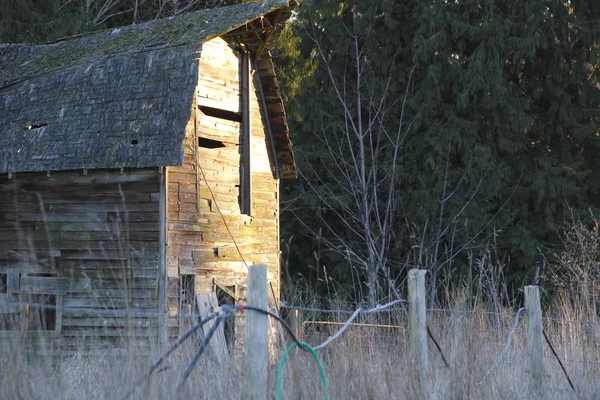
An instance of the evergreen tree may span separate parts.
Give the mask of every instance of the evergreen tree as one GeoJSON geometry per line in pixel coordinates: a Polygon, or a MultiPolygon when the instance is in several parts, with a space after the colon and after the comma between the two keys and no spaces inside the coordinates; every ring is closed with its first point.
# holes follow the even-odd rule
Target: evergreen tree
{"type": "MultiPolygon", "coordinates": [[[[527,277],[541,251],[556,245],[554,230],[568,218],[572,206],[575,213],[597,204],[598,185],[594,179],[597,167],[599,91],[597,73],[600,11],[589,0],[566,3],[544,0],[498,2],[466,0],[456,2],[410,1],[339,2],[315,0],[302,3],[294,30],[301,39],[298,51],[319,63],[309,82],[302,82],[302,89],[287,104],[297,110],[297,123],[293,125],[294,139],[304,177],[289,193],[296,218],[291,218],[287,229],[318,238],[336,252],[329,261],[339,264],[338,272],[330,265],[329,275],[342,279],[349,276],[347,262],[356,262],[347,252],[366,252],[363,236],[338,221],[352,213],[343,176],[332,173],[341,160],[329,157],[314,137],[339,138],[349,117],[341,110],[332,82],[347,82],[344,98],[355,119],[359,115],[355,95],[374,96],[385,91],[387,99],[402,99],[408,86],[407,107],[401,107],[401,101],[386,103],[381,130],[394,133],[400,121],[408,124],[400,158],[396,161],[393,230],[386,251],[386,266],[377,270],[391,270],[384,279],[394,278],[406,265],[430,268],[434,284],[439,277],[464,270],[467,250],[476,251],[498,232],[497,247],[508,262],[514,283],[527,277]],[[358,37],[362,78],[358,85],[355,58],[351,53],[353,39],[358,37]],[[323,194],[339,195],[337,201],[324,201],[323,194]]],[[[315,251],[311,242],[303,242],[309,248],[297,249],[309,255],[315,251]]],[[[391,155],[385,151],[377,153],[379,165],[388,165],[380,160],[391,155]]],[[[374,175],[373,185],[386,177],[383,170],[374,175]]],[[[361,110],[367,115],[374,110],[369,105],[361,110]]],[[[283,82],[298,85],[298,81],[289,78],[283,82]]]]}
{"type": "Polygon", "coordinates": [[[80,33],[85,19],[81,8],[76,6],[76,2],[65,0],[49,0],[40,2],[33,0],[4,0],[0,9],[0,43],[26,43],[45,42],[80,33]]]}

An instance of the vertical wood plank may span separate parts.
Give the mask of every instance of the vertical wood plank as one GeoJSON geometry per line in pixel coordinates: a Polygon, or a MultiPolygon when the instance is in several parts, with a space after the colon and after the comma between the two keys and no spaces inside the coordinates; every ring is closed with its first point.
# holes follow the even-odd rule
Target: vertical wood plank
{"type": "Polygon", "coordinates": [[[528,339],[528,346],[530,373],[530,382],[532,394],[538,398],[544,398],[543,387],[544,366],[543,363],[543,336],[542,317],[539,290],[539,286],[527,286],[524,288],[525,300],[525,305],[527,313],[528,339]]]}
{"type": "Polygon", "coordinates": [[[296,337],[299,341],[304,341],[303,332],[304,332],[303,325],[303,320],[302,311],[299,309],[292,309],[291,312],[292,329],[296,337]]]}
{"type": "Polygon", "coordinates": [[[20,273],[15,270],[11,270],[7,272],[7,292],[9,295],[18,293],[20,290],[20,273]]]}
{"type": "MultiPolygon", "coordinates": [[[[253,400],[262,400],[267,398],[268,339],[267,341],[268,316],[259,312],[248,310],[246,315],[245,340],[244,367],[246,393],[245,398],[253,400]]],[[[268,306],[267,277],[267,267],[263,264],[256,264],[249,267],[248,280],[248,287],[247,302],[248,306],[257,307],[266,310],[268,306]]]]}
{"type": "Polygon", "coordinates": [[[166,221],[167,209],[168,167],[161,167],[159,186],[159,266],[158,289],[159,315],[158,319],[158,348],[162,351],[166,350],[167,342],[167,300],[166,296],[167,274],[167,259],[166,255],[167,241],[167,225],[166,221]]]}
{"type": "Polygon", "coordinates": [[[425,290],[425,270],[413,269],[409,271],[408,279],[409,289],[409,318],[410,340],[410,353],[412,369],[412,384],[415,385],[415,390],[418,394],[415,398],[425,399],[429,398],[427,377],[428,363],[426,321],[425,290]]]}
{"type": "Polygon", "coordinates": [[[251,165],[252,161],[251,156],[252,146],[251,139],[252,135],[251,126],[250,88],[251,84],[250,73],[250,56],[248,52],[242,52],[240,59],[241,61],[240,77],[241,91],[242,115],[242,162],[241,166],[242,174],[242,213],[252,215],[252,176],[251,165]]]}
{"type": "Polygon", "coordinates": [[[63,302],[63,296],[61,295],[57,295],[56,298],[56,309],[55,326],[55,330],[59,335],[62,331],[62,326],[63,308],[62,310],[63,302]]]}

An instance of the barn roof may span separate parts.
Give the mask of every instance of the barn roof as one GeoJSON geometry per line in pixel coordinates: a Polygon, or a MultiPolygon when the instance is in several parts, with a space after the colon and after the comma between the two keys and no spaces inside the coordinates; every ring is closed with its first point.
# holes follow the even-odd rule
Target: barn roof
{"type": "MultiPolygon", "coordinates": [[[[243,43],[259,54],[267,54],[269,39],[276,35],[291,12],[292,0],[273,0],[260,3],[250,3],[200,11],[115,29],[102,31],[39,45],[0,45],[0,173],[105,168],[139,168],[181,164],[183,160],[182,144],[198,77],[197,53],[205,41],[221,36],[243,43]]],[[[273,136],[280,170],[287,171],[283,177],[296,175],[285,115],[281,110],[268,116],[275,126],[273,136]]],[[[276,79],[266,90],[277,95],[269,101],[282,103],[276,79]]]]}

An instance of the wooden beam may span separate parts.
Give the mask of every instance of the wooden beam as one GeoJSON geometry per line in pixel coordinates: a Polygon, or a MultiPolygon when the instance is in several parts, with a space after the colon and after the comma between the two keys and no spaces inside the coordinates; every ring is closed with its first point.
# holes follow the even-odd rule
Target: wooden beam
{"type": "Polygon", "coordinates": [[[255,61],[255,84],[258,89],[261,103],[264,113],[263,117],[264,117],[267,139],[269,142],[271,153],[272,161],[274,165],[274,175],[275,179],[279,179],[279,165],[277,157],[277,153],[276,149],[272,130],[266,101],[263,89],[258,66],[257,61],[255,61]]]}
{"type": "Polygon", "coordinates": [[[217,287],[223,291],[235,300],[236,302],[240,300],[239,299],[237,295],[224,284],[218,281],[217,279],[213,278],[213,284],[217,287]]]}
{"type": "Polygon", "coordinates": [[[20,280],[20,292],[23,293],[46,294],[59,293],[92,293],[91,279],[87,278],[74,279],[74,278],[50,277],[34,276],[22,276],[20,280]]]}
{"type": "MultiPolygon", "coordinates": [[[[282,15],[283,11],[281,8],[280,10],[276,12],[273,18],[273,22],[271,23],[270,24],[270,28],[276,28],[282,15]]],[[[270,31],[265,32],[265,46],[268,42],[271,37],[273,32],[272,30],[270,31]]],[[[257,55],[258,58],[261,55],[257,55]]]]}
{"type": "Polygon", "coordinates": [[[251,70],[250,63],[250,56],[249,52],[241,52],[241,66],[240,73],[242,116],[242,147],[241,184],[241,213],[251,215],[252,213],[252,198],[251,194],[252,192],[251,151],[252,147],[251,140],[252,135],[251,126],[251,94],[250,89],[251,83],[250,74],[251,70]]]}

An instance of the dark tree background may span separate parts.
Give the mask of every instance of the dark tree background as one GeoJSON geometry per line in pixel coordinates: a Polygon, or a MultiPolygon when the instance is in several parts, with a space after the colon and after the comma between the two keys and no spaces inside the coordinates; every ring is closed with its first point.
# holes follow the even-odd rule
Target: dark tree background
{"type": "MultiPolygon", "coordinates": [[[[406,128],[396,174],[393,234],[386,250],[389,276],[382,274],[378,296],[386,296],[390,276],[397,287],[407,268],[420,267],[432,271],[432,297],[440,280],[460,283],[473,274],[473,260],[490,251],[513,289],[543,275],[544,262],[560,247],[558,232],[566,220],[587,214],[598,206],[598,126],[600,93],[598,85],[600,10],[593,1],[524,1],[462,0],[457,2],[388,0],[361,2],[314,0],[301,3],[297,20],[291,27],[294,46],[279,48],[282,76],[288,95],[286,106],[292,111],[294,142],[303,179],[288,186],[283,199],[294,217],[282,220],[284,245],[289,243],[289,269],[300,272],[326,291],[332,279],[355,294],[357,284],[350,279],[354,262],[339,245],[361,251],[363,237],[338,224],[345,204],[325,200],[332,186],[342,197],[347,183],[326,171],[334,171],[340,160],[328,158],[316,136],[331,138],[345,135],[344,119],[331,82],[351,82],[345,95],[351,103],[359,92],[366,96],[385,85],[388,99],[402,99],[408,87],[407,105],[403,119],[406,128]],[[355,41],[359,46],[362,76],[359,84],[355,70],[356,59],[353,55],[355,41]]],[[[389,133],[398,128],[401,101],[387,107],[380,126],[389,133]]],[[[351,106],[356,115],[373,113],[372,109],[351,106]]],[[[379,178],[371,183],[381,182],[387,171],[378,171],[379,178]]],[[[369,283],[363,272],[362,282],[369,283]]]]}

